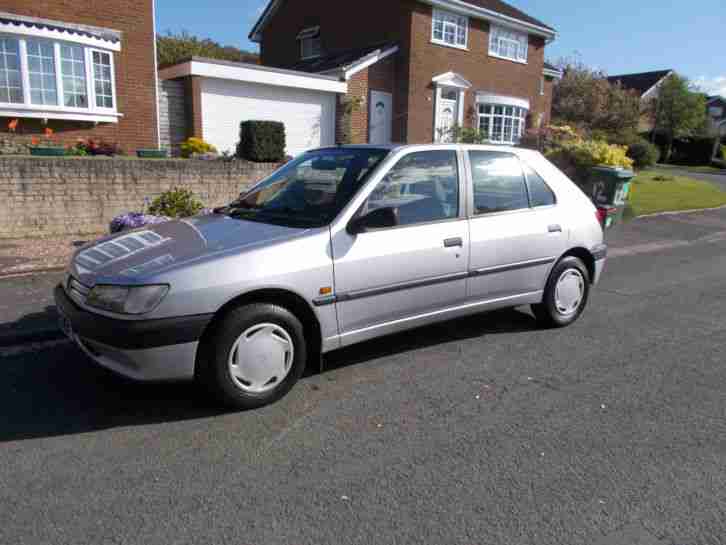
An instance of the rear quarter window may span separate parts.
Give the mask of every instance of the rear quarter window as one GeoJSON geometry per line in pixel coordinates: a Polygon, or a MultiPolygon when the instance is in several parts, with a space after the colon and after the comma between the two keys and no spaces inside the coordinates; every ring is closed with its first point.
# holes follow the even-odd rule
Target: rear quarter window
{"type": "Polygon", "coordinates": [[[551,206],[556,204],[556,197],[554,193],[542,177],[533,169],[524,162],[523,166],[526,177],[531,207],[551,206]]]}

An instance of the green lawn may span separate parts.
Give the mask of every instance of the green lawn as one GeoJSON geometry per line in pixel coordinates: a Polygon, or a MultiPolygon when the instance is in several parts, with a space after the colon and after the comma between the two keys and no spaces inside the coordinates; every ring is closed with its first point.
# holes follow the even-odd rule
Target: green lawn
{"type": "Polygon", "coordinates": [[[681,176],[676,176],[663,171],[642,171],[636,177],[631,187],[629,202],[632,215],[637,216],[661,212],[713,208],[726,205],[726,192],[721,190],[718,186],[705,182],[681,176]]]}

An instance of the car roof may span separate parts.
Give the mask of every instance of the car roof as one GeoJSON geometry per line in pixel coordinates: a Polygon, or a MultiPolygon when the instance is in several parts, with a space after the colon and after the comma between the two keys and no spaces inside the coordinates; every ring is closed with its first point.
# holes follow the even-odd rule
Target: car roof
{"type": "Polygon", "coordinates": [[[458,144],[433,143],[429,144],[384,144],[380,145],[368,144],[359,144],[330,146],[322,147],[311,151],[320,151],[334,149],[376,149],[392,151],[407,150],[456,149],[477,149],[489,151],[502,151],[516,153],[531,151],[525,148],[516,147],[507,145],[487,144],[458,144]]]}

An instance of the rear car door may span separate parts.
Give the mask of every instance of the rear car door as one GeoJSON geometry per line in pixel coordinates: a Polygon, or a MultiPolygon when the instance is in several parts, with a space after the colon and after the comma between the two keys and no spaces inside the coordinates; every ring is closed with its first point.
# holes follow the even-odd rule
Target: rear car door
{"type": "Polygon", "coordinates": [[[468,168],[472,180],[470,228],[470,262],[471,276],[468,283],[468,296],[475,300],[488,300],[533,295],[542,290],[552,265],[565,250],[567,243],[567,230],[558,212],[555,195],[542,178],[530,167],[522,163],[517,155],[511,152],[476,150],[467,150],[468,168]]]}
{"type": "MultiPolygon", "coordinates": [[[[377,208],[392,207],[398,210],[398,226],[374,229],[355,235],[342,231],[333,236],[333,246],[338,320],[343,342],[351,332],[370,330],[370,337],[396,329],[396,323],[465,301],[468,251],[468,224],[465,216],[460,174],[462,170],[461,155],[453,148],[410,152],[400,157],[375,187],[358,212],[359,217],[377,208]]],[[[362,333],[357,335],[358,340],[367,335],[362,333]]]]}

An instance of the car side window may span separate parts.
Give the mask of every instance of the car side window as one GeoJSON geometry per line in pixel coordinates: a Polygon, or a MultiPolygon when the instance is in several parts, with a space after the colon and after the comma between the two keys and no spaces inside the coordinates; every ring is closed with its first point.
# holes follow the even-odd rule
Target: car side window
{"type": "Polygon", "coordinates": [[[520,161],[516,155],[509,153],[493,151],[470,151],[469,156],[472,173],[474,205],[474,215],[480,215],[498,212],[529,209],[529,202],[524,175],[520,161]]]}
{"type": "Polygon", "coordinates": [[[530,203],[531,207],[535,207],[550,206],[556,204],[556,198],[554,193],[541,176],[528,165],[523,165],[526,176],[530,199],[530,203]]]}
{"type": "Polygon", "coordinates": [[[379,208],[396,208],[399,225],[410,225],[454,218],[459,215],[459,177],[457,155],[454,150],[435,150],[410,153],[400,159],[384,177],[365,203],[362,210],[363,215],[379,208]]]}

